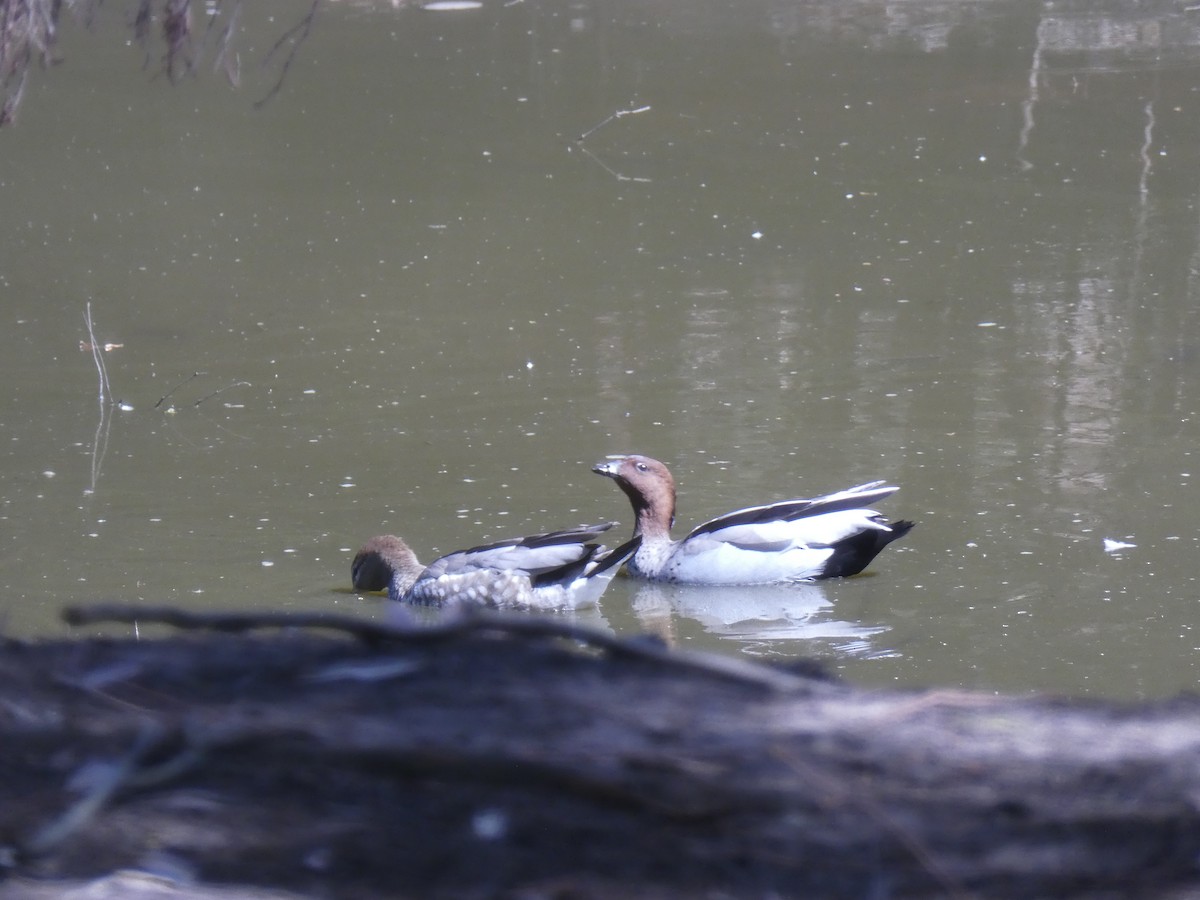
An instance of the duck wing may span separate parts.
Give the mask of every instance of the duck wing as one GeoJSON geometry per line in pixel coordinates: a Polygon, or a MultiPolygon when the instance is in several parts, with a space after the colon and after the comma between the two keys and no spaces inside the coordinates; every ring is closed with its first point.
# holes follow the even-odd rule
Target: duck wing
{"type": "MultiPolygon", "coordinates": [[[[873,481],[831,494],[811,499],[794,499],[736,510],[703,523],[692,530],[685,540],[704,535],[710,535],[734,543],[746,542],[755,548],[765,550],[780,549],[795,541],[796,528],[779,528],[784,523],[795,523],[803,519],[815,519],[822,516],[831,516],[830,524],[848,519],[835,514],[854,511],[853,521],[862,521],[864,512],[870,518],[879,517],[877,512],[864,508],[895,493],[899,488],[881,481],[873,481]],[[782,542],[781,546],[764,546],[782,542]]],[[[819,535],[826,529],[815,527],[810,532],[819,535]]],[[[810,531],[802,528],[801,533],[810,531]]]]}
{"type": "Polygon", "coordinates": [[[614,527],[616,523],[604,523],[495,542],[448,554],[432,562],[422,575],[423,579],[466,573],[487,569],[498,571],[522,571],[536,577],[550,574],[567,566],[578,565],[581,572],[600,547],[593,542],[597,536],[614,527]]]}

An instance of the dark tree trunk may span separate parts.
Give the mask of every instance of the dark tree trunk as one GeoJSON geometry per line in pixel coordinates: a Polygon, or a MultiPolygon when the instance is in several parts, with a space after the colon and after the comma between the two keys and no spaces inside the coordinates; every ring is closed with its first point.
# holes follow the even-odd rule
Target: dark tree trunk
{"type": "Polygon", "coordinates": [[[806,674],[668,652],[650,642],[623,642],[554,621],[487,617],[424,635],[360,631],[359,640],[295,630],[282,635],[4,644],[0,658],[0,857],[8,866],[0,898],[62,896],[63,879],[94,879],[129,866],[165,867],[191,875],[171,896],[199,896],[221,884],[331,897],[1064,897],[1185,896],[1200,889],[1200,710],[1193,698],[1141,707],[943,692],[869,693],[806,674]]]}

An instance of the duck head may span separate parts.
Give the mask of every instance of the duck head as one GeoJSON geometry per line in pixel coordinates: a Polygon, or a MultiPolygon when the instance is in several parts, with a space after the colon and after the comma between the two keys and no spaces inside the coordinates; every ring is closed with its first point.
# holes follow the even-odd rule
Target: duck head
{"type": "Polygon", "coordinates": [[[421,572],[421,567],[414,552],[402,539],[393,535],[381,535],[369,539],[360,549],[353,560],[351,569],[353,589],[360,591],[387,590],[396,572],[421,572]]]}
{"type": "Polygon", "coordinates": [[[623,492],[629,497],[637,517],[636,533],[660,531],[669,532],[674,522],[676,491],[674,479],[667,467],[659,461],[641,454],[611,456],[593,466],[592,471],[614,479],[623,492]]]}

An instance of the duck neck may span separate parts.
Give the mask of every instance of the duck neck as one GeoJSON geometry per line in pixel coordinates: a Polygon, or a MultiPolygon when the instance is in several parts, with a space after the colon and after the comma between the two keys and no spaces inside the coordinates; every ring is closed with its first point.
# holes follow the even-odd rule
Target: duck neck
{"type": "Polygon", "coordinates": [[[393,557],[388,560],[393,572],[388,591],[389,599],[401,601],[413,586],[424,569],[413,552],[410,550],[405,553],[393,557]]]}
{"type": "Polygon", "coordinates": [[[636,491],[628,490],[626,492],[630,499],[635,513],[635,525],[634,534],[643,536],[643,546],[648,543],[661,543],[671,541],[670,533],[674,517],[674,497],[670,496],[659,500],[648,498],[636,491]]]}

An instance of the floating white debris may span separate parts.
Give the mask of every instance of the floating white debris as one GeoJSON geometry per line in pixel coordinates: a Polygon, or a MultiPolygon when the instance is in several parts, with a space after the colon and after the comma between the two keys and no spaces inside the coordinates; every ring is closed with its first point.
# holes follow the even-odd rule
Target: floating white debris
{"type": "Polygon", "coordinates": [[[461,11],[479,9],[484,5],[478,0],[436,0],[422,5],[421,8],[427,11],[461,11]]]}
{"type": "Polygon", "coordinates": [[[1136,548],[1137,544],[1120,541],[1109,538],[1104,538],[1103,543],[1105,552],[1112,553],[1118,552],[1124,549],[1132,548],[1136,548]]]}

